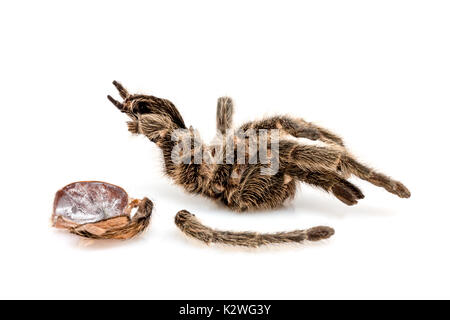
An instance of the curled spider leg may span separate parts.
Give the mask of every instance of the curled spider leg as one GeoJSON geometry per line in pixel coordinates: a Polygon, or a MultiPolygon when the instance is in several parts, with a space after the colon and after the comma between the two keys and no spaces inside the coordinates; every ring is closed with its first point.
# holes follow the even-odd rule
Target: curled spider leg
{"type": "Polygon", "coordinates": [[[402,183],[391,178],[363,164],[358,161],[344,149],[340,149],[324,147],[304,145],[287,142],[283,142],[283,154],[280,155],[289,163],[294,163],[303,169],[312,171],[331,170],[335,171],[341,174],[345,177],[352,175],[369,182],[376,186],[382,187],[387,191],[396,195],[402,198],[409,198],[411,194],[407,188],[402,183]]]}
{"type": "Polygon", "coordinates": [[[137,116],[132,112],[130,112],[128,108],[126,108],[124,104],[116,100],[109,95],[107,97],[110,102],[115,106],[123,113],[127,114],[131,119],[137,119],[137,116]]]}
{"type": "Polygon", "coordinates": [[[411,194],[407,187],[399,181],[397,181],[382,173],[378,172],[363,164],[359,162],[352,156],[346,153],[344,153],[341,159],[340,164],[342,170],[347,171],[353,174],[361,179],[365,180],[376,186],[384,188],[385,190],[402,198],[409,198],[411,194]]]}
{"type": "Polygon", "coordinates": [[[164,135],[176,128],[175,127],[169,117],[161,115],[155,114],[145,114],[143,115],[138,115],[137,119],[127,122],[128,130],[133,134],[141,134],[145,136],[155,143],[166,136],[164,135]]]}
{"type": "Polygon", "coordinates": [[[327,192],[331,192],[334,196],[347,205],[353,205],[357,204],[358,200],[363,199],[364,195],[360,189],[334,172],[330,171],[313,171],[303,170],[297,167],[286,170],[287,175],[292,176],[300,181],[320,188],[327,192]]]}
{"type": "Polygon", "coordinates": [[[299,123],[301,125],[306,129],[319,132],[320,137],[319,138],[321,141],[332,145],[336,144],[342,147],[345,147],[343,140],[343,139],[336,134],[329,130],[325,128],[319,126],[311,122],[308,122],[302,119],[295,119],[295,121],[299,123]]]}
{"type": "Polygon", "coordinates": [[[116,100],[111,96],[109,95],[107,95],[108,100],[114,105],[121,111],[124,112],[124,107],[123,103],[120,102],[116,100]]]}
{"type": "Polygon", "coordinates": [[[249,122],[241,126],[241,130],[256,129],[254,130],[263,129],[269,130],[272,129],[278,129],[287,134],[297,138],[306,138],[312,140],[319,140],[328,144],[337,145],[344,147],[343,141],[340,137],[328,130],[320,127],[312,123],[307,122],[302,119],[298,119],[287,116],[276,116],[257,121],[249,122]]]}
{"type": "Polygon", "coordinates": [[[114,80],[113,84],[117,89],[124,102],[120,102],[114,99],[112,96],[108,95],[107,97],[110,102],[115,106],[123,113],[127,114],[130,118],[135,119],[136,117],[126,105],[126,101],[130,96],[130,95],[126,89],[118,82],[114,80]]]}
{"type": "Polygon", "coordinates": [[[114,80],[112,83],[117,89],[120,95],[124,100],[130,97],[130,95],[127,90],[123,87],[123,85],[118,82],[114,80]]]}
{"type": "Polygon", "coordinates": [[[131,119],[136,120],[139,115],[148,114],[156,114],[169,117],[171,122],[174,122],[179,128],[185,128],[184,120],[175,106],[169,100],[163,99],[153,96],[137,94],[139,95],[131,95],[118,81],[113,81],[113,85],[116,87],[124,101],[120,102],[108,95],[107,97],[111,103],[112,103],[122,112],[128,115],[131,119]]]}
{"type": "MultiPolygon", "coordinates": [[[[295,118],[287,116],[276,116],[257,121],[248,122],[240,127],[243,131],[250,129],[268,129],[279,129],[290,135],[299,138],[306,138],[312,140],[320,140],[323,142],[344,147],[343,140],[336,134],[327,129],[321,127],[313,123],[304,120],[300,118],[295,118]]],[[[232,125],[232,119],[234,111],[234,108],[232,99],[228,97],[222,97],[218,99],[217,108],[217,114],[216,118],[217,124],[217,128],[223,135],[232,125]]]]}
{"type": "Polygon", "coordinates": [[[282,133],[298,138],[307,138],[311,140],[316,140],[320,138],[320,134],[316,129],[307,128],[289,117],[285,116],[275,116],[261,120],[249,122],[241,126],[240,128],[245,131],[251,129],[257,130],[266,129],[264,130],[278,129],[282,131],[282,133]]]}

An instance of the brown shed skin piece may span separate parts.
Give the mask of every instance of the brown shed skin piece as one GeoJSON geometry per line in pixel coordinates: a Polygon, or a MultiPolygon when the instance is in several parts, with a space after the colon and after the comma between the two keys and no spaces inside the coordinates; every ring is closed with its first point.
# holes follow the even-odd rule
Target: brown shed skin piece
{"type": "Polygon", "coordinates": [[[147,198],[140,200],[129,198],[125,190],[120,187],[105,182],[95,181],[83,181],[69,184],[57,192],[55,196],[52,218],[52,223],[54,227],[68,229],[70,232],[86,238],[97,239],[130,239],[145,230],[149,223],[153,207],[153,203],[147,198]],[[136,213],[131,218],[131,209],[138,208],[136,213]]]}

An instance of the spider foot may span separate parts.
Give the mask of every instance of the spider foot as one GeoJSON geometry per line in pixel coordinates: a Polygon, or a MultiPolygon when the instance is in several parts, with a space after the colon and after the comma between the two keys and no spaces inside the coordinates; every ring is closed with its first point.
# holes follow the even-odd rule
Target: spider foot
{"type": "Polygon", "coordinates": [[[364,196],[360,189],[349,182],[345,180],[343,180],[336,184],[331,188],[332,193],[341,201],[349,206],[357,204],[358,200],[362,199],[365,197],[364,196]]]}
{"type": "Polygon", "coordinates": [[[397,181],[393,181],[392,189],[388,191],[394,194],[395,194],[401,198],[410,198],[411,194],[411,193],[406,186],[404,186],[401,182],[397,181]]]}
{"type": "Polygon", "coordinates": [[[136,120],[132,121],[128,121],[127,124],[129,133],[130,131],[133,134],[139,134],[139,122],[136,120]]]}
{"type": "Polygon", "coordinates": [[[400,182],[392,179],[382,174],[377,174],[369,178],[368,181],[374,184],[374,185],[382,187],[387,191],[391,193],[396,195],[401,198],[408,198],[412,195],[411,194],[407,187],[405,186],[400,182]]]}
{"type": "Polygon", "coordinates": [[[334,229],[329,227],[323,226],[317,226],[319,227],[314,227],[307,230],[307,239],[310,241],[318,241],[324,239],[330,238],[335,233],[334,229]]]}

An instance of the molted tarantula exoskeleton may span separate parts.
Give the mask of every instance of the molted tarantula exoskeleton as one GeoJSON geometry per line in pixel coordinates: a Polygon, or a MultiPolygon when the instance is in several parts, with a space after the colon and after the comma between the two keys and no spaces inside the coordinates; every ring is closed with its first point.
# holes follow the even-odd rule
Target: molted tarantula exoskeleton
{"type": "Polygon", "coordinates": [[[131,119],[128,123],[128,130],[135,134],[143,134],[162,149],[166,174],[189,192],[199,194],[218,200],[233,210],[240,211],[277,208],[296,193],[296,182],[303,182],[320,188],[331,193],[347,205],[353,205],[365,197],[360,189],[346,179],[353,175],[369,182],[403,198],[410,198],[410,192],[403,184],[359,162],[349,153],[340,137],[328,130],[302,119],[285,116],[277,116],[247,123],[232,131],[233,101],[227,97],[219,98],[217,106],[217,123],[218,135],[214,144],[207,145],[202,142],[197,132],[191,128],[187,128],[181,115],[175,106],[168,100],[146,95],[131,95],[119,82],[113,82],[124,102],[117,101],[110,96],[107,97],[120,111],[128,115],[131,119]],[[320,145],[305,144],[294,138],[304,138],[321,141],[320,145]]]}

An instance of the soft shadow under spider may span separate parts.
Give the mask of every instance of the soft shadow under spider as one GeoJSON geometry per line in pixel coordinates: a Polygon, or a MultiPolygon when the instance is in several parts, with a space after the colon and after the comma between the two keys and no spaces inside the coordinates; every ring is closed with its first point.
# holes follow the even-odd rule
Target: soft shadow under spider
{"type": "Polygon", "coordinates": [[[62,230],[54,230],[63,236],[67,237],[68,241],[70,241],[71,246],[77,249],[90,250],[99,250],[112,249],[127,245],[132,242],[137,243],[145,240],[145,234],[140,234],[137,236],[127,240],[105,239],[100,239],[76,238],[74,239],[71,235],[67,233],[62,230]]]}
{"type": "Polygon", "coordinates": [[[312,213],[315,215],[319,214],[323,216],[332,217],[339,217],[367,215],[374,216],[391,216],[395,214],[394,210],[388,208],[369,205],[366,203],[350,207],[338,204],[337,206],[331,199],[323,199],[323,197],[313,196],[309,195],[308,197],[302,197],[301,199],[297,199],[290,204],[285,206],[287,211],[297,214],[303,214],[312,213]]]}
{"type": "Polygon", "coordinates": [[[111,249],[119,247],[123,245],[127,245],[131,242],[136,243],[143,242],[145,239],[145,235],[141,234],[129,240],[118,240],[120,241],[109,239],[111,240],[97,240],[83,239],[79,240],[82,241],[77,245],[83,247],[83,249],[94,250],[92,251],[99,250],[111,249]],[[86,244],[82,243],[86,240],[86,244]]]}

